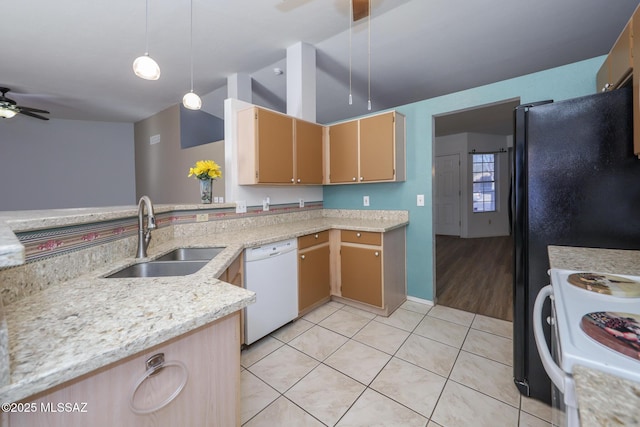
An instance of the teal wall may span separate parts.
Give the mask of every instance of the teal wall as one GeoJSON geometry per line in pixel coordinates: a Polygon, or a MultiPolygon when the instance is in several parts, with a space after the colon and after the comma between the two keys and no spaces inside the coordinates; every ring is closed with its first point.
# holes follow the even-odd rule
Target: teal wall
{"type": "Polygon", "coordinates": [[[434,233],[432,223],[432,168],[433,146],[433,116],[509,99],[519,98],[524,103],[548,99],[558,100],[574,98],[594,93],[596,89],[595,76],[604,60],[604,56],[467,90],[398,107],[398,111],[406,116],[406,158],[407,177],[406,182],[394,183],[324,186],[323,197],[325,208],[339,209],[408,210],[410,223],[407,229],[407,277],[408,295],[433,301],[434,265],[434,233]],[[416,194],[425,194],[425,207],[416,207],[416,194]],[[363,195],[370,195],[370,207],[362,208],[363,195]]]}

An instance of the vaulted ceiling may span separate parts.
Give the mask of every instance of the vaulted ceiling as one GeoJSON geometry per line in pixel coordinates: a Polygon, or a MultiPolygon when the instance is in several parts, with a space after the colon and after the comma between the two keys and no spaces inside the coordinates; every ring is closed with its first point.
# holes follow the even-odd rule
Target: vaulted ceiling
{"type": "MultiPolygon", "coordinates": [[[[388,108],[607,54],[640,0],[484,0],[372,0],[371,31],[371,97],[374,110],[388,108]]],[[[4,38],[0,52],[0,85],[12,88],[9,95],[20,104],[49,110],[52,118],[67,119],[136,122],[179,102],[189,89],[189,0],[149,0],[148,19],[149,54],[158,62],[163,73],[158,81],[144,81],[132,74],[132,60],[145,52],[145,0],[76,1],[72,0],[32,0],[11,2],[3,7],[0,31],[4,38]]],[[[286,97],[285,77],[273,74],[273,67],[285,68],[286,48],[302,40],[317,48],[317,121],[323,123],[366,113],[368,80],[367,59],[367,18],[352,26],[352,75],[354,104],[349,107],[349,0],[193,0],[194,90],[204,96],[205,110],[217,110],[226,94],[226,77],[236,72],[251,74],[255,91],[274,105],[284,105],[286,97]]]]}

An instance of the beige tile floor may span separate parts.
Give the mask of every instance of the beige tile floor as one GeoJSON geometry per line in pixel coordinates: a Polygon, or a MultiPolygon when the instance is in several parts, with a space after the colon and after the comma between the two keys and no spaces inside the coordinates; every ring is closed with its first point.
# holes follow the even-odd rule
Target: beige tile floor
{"type": "Polygon", "coordinates": [[[314,426],[410,427],[503,426],[550,427],[551,409],[538,401],[521,396],[512,382],[512,323],[441,306],[432,306],[409,301],[387,318],[376,316],[370,313],[334,302],[329,302],[300,319],[285,326],[242,351],[241,396],[242,425],[247,427],[314,426]]]}

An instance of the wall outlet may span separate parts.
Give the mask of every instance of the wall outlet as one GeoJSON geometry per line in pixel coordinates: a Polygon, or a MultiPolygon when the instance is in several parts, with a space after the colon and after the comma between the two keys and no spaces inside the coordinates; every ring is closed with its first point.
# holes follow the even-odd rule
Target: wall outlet
{"type": "Polygon", "coordinates": [[[369,196],[363,196],[363,206],[370,206],[370,201],[369,196]]]}
{"type": "Polygon", "coordinates": [[[247,211],[246,201],[236,201],[236,213],[246,213],[247,211]]]}
{"type": "Polygon", "coordinates": [[[417,206],[425,206],[424,194],[418,194],[417,197],[417,206]]]}
{"type": "Polygon", "coordinates": [[[304,208],[305,204],[304,199],[300,198],[299,201],[299,206],[300,208],[304,208]]]}
{"type": "Polygon", "coordinates": [[[269,197],[265,197],[263,200],[263,211],[269,211],[270,205],[270,199],[269,197]]]}
{"type": "Polygon", "coordinates": [[[205,222],[209,220],[209,214],[203,213],[205,214],[196,214],[196,222],[205,222]]]}
{"type": "Polygon", "coordinates": [[[224,198],[225,197],[221,196],[218,198],[218,202],[220,203],[224,203],[224,198]]]}
{"type": "Polygon", "coordinates": [[[150,145],[154,145],[160,143],[161,139],[161,135],[159,134],[157,134],[150,137],[149,142],[150,145]]]}

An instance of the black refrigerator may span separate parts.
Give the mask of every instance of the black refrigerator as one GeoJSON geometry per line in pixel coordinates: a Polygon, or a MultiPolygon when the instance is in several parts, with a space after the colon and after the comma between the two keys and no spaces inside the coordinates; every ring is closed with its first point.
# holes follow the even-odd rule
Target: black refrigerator
{"type": "MultiPolygon", "coordinates": [[[[551,383],[543,368],[535,345],[532,328],[532,312],[535,298],[540,289],[549,283],[547,245],[626,249],[640,249],[640,160],[633,153],[633,118],[631,85],[617,90],[558,102],[545,101],[517,107],[514,112],[514,160],[511,188],[511,219],[514,242],[514,324],[514,381],[522,394],[551,404],[551,383]]],[[[549,340],[549,326],[544,323],[547,328],[546,335],[549,340]]],[[[547,306],[545,319],[551,307],[547,306]]]]}

